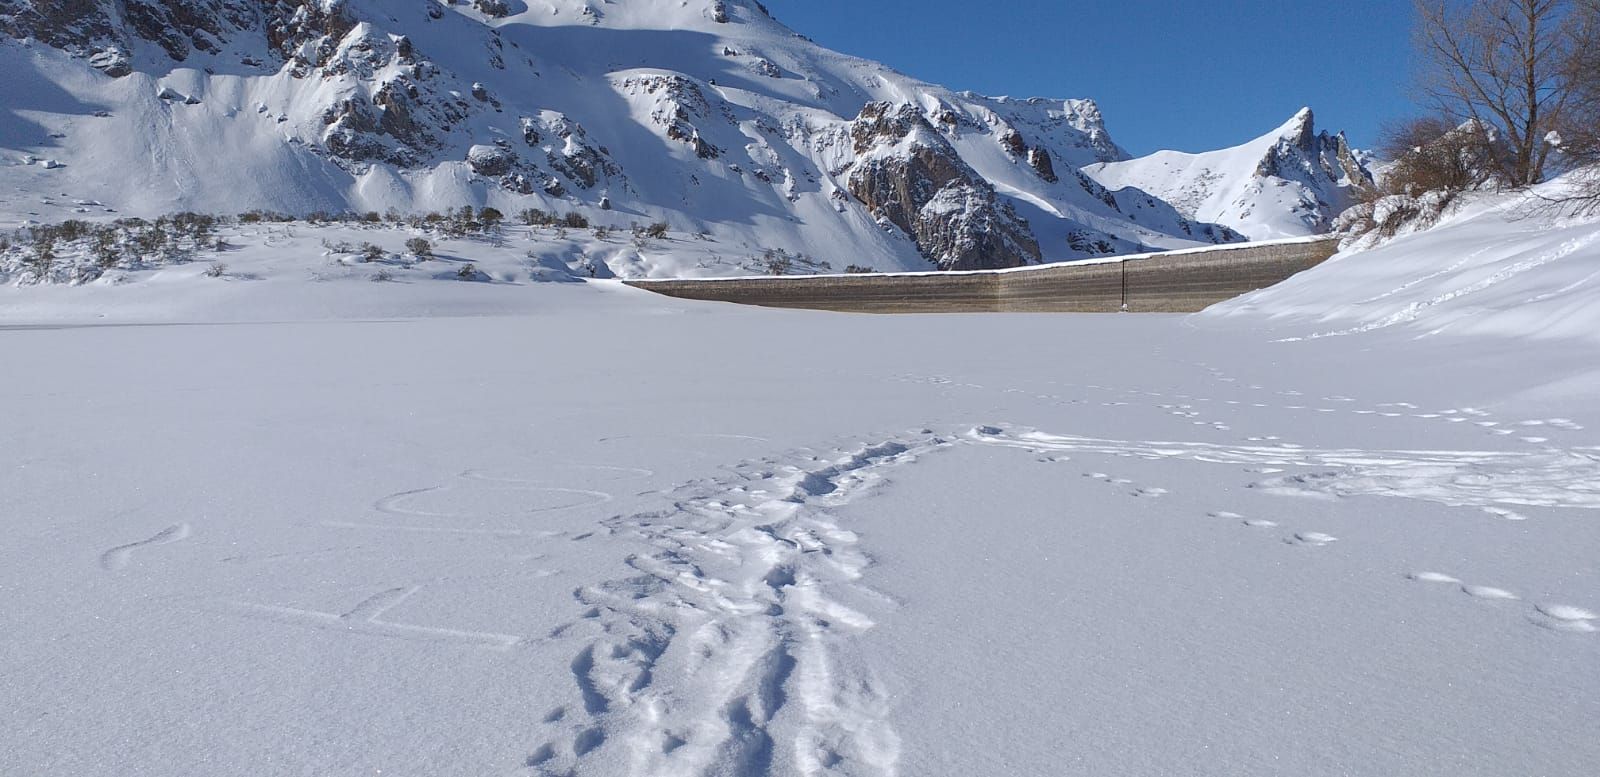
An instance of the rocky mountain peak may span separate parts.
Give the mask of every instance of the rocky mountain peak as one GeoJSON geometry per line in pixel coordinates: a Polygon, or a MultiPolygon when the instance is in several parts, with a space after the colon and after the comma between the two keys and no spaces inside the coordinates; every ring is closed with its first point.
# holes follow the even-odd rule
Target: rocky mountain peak
{"type": "Polygon", "coordinates": [[[1342,132],[1334,135],[1316,130],[1314,112],[1307,106],[1299,111],[1277,131],[1277,142],[1272,144],[1258,164],[1255,173],[1258,177],[1292,179],[1313,185],[1326,184],[1337,186],[1363,185],[1372,181],[1371,173],[1357,160],[1342,132]]]}

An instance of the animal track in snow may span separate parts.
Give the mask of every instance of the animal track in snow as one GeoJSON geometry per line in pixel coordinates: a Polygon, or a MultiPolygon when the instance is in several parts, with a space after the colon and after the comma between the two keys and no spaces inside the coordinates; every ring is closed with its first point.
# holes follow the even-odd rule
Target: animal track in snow
{"type": "Polygon", "coordinates": [[[1566,605],[1538,605],[1536,611],[1540,617],[1533,620],[1537,625],[1554,630],[1582,633],[1592,633],[1600,630],[1600,614],[1583,608],[1566,605]]]}
{"type": "Polygon", "coordinates": [[[1246,527],[1257,528],[1270,528],[1279,527],[1278,523],[1268,520],[1247,518],[1243,515],[1232,511],[1216,511],[1208,514],[1211,517],[1237,521],[1246,527]]]}
{"type": "Polygon", "coordinates": [[[184,540],[190,536],[192,527],[187,523],[179,523],[168,527],[146,539],[112,548],[101,554],[100,566],[107,571],[119,571],[127,567],[134,551],[146,547],[168,544],[184,540]]]}
{"type": "Polygon", "coordinates": [[[1141,487],[1132,479],[1117,477],[1101,472],[1089,472],[1083,474],[1083,477],[1099,481],[1116,486],[1127,487],[1126,493],[1130,496],[1142,498],[1160,498],[1170,493],[1167,489],[1152,487],[1141,487]]]}
{"type": "Polygon", "coordinates": [[[1286,539],[1285,543],[1315,547],[1322,547],[1338,541],[1338,537],[1318,532],[1299,532],[1286,539]]]}
{"type": "MultiPolygon", "coordinates": [[[[1526,618],[1533,624],[1554,631],[1577,633],[1592,633],[1600,630],[1600,614],[1580,607],[1558,604],[1536,604],[1526,618]]],[[[1496,587],[1470,584],[1450,575],[1436,572],[1414,572],[1407,575],[1408,579],[1419,582],[1454,586],[1461,592],[1476,599],[1511,602],[1520,601],[1522,597],[1509,590],[1496,587]]]]}
{"type": "Polygon", "coordinates": [[[1483,512],[1506,520],[1515,521],[1522,521],[1527,520],[1527,516],[1509,509],[1495,506],[1486,506],[1482,508],[1483,512]]]}

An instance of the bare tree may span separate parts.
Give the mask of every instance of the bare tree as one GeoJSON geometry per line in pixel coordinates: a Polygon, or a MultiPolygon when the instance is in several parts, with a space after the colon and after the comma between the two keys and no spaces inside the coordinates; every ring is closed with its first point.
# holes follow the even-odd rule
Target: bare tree
{"type": "Polygon", "coordinates": [[[1567,108],[1560,125],[1561,150],[1574,165],[1600,165],[1600,0],[1577,0],[1573,12],[1571,55],[1568,62],[1566,76],[1570,92],[1567,108]]]}
{"type": "Polygon", "coordinates": [[[1415,0],[1420,22],[1416,40],[1423,60],[1422,89],[1427,98],[1444,115],[1488,130],[1481,136],[1492,140],[1491,159],[1499,180],[1516,188],[1542,182],[1552,146],[1546,137],[1561,125],[1571,94],[1568,80],[1576,19],[1572,4],[1591,0],[1415,0]]]}
{"type": "Polygon", "coordinates": [[[1568,55],[1562,77],[1568,92],[1564,108],[1556,123],[1559,173],[1564,174],[1568,185],[1557,192],[1540,193],[1539,199],[1563,211],[1585,213],[1600,211],[1600,0],[1572,0],[1573,4],[1567,30],[1569,38],[1568,55]]]}
{"type": "Polygon", "coordinates": [[[1451,196],[1483,186],[1495,172],[1486,150],[1492,143],[1481,126],[1473,123],[1458,125],[1448,116],[1422,116],[1387,125],[1383,130],[1380,153],[1394,162],[1380,187],[1372,187],[1377,195],[1406,194],[1415,196],[1432,191],[1444,192],[1451,196]]]}

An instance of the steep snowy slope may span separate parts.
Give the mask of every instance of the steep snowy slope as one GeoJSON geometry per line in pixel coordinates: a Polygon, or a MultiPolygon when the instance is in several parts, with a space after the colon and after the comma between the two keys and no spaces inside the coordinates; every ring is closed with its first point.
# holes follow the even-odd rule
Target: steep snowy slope
{"type": "Polygon", "coordinates": [[[177,210],[412,211],[491,204],[511,214],[528,207],[579,212],[616,225],[657,219],[749,248],[784,248],[887,269],[994,267],[1235,240],[1233,232],[1194,220],[1142,191],[1110,192],[1077,169],[1123,158],[1092,102],[994,99],[953,92],[903,76],[884,66],[828,51],[781,25],[752,0],[554,0],[398,3],[358,0],[0,0],[0,69],[0,146],[6,150],[0,211],[32,215],[46,196],[145,216],[177,210]]]}
{"type": "Polygon", "coordinates": [[[1149,192],[1169,202],[1189,218],[1223,224],[1257,240],[1301,236],[1329,231],[1334,219],[1352,203],[1353,188],[1374,180],[1361,154],[1351,149],[1343,136],[1316,132],[1313,112],[1307,107],[1274,131],[1242,145],[1218,151],[1194,154],[1165,150],[1142,158],[1090,164],[1085,171],[1113,191],[1131,186],[1149,192]]]}
{"type": "Polygon", "coordinates": [[[1554,214],[1536,195],[1556,195],[1570,182],[1557,179],[1531,194],[1486,194],[1447,217],[1440,225],[1373,248],[1355,247],[1279,285],[1212,308],[1200,318],[1216,323],[1238,321],[1258,330],[1265,321],[1282,329],[1280,336],[1291,339],[1326,339],[1389,329],[1422,337],[1441,334],[1506,337],[1520,339],[1570,338],[1600,341],[1600,217],[1554,214]]]}

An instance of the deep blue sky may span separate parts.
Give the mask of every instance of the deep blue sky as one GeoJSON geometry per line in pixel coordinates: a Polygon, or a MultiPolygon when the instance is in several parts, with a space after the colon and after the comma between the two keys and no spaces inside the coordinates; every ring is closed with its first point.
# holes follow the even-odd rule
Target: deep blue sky
{"type": "Polygon", "coordinates": [[[1407,113],[1411,3],[1405,0],[901,0],[763,0],[778,19],[829,48],[879,61],[923,80],[992,95],[1094,98],[1101,106],[1113,138],[1136,155],[1170,147],[1193,152],[1235,145],[1272,130],[1305,104],[1315,108],[1319,129],[1347,131],[1355,145],[1371,147],[1383,122],[1407,113]]]}

